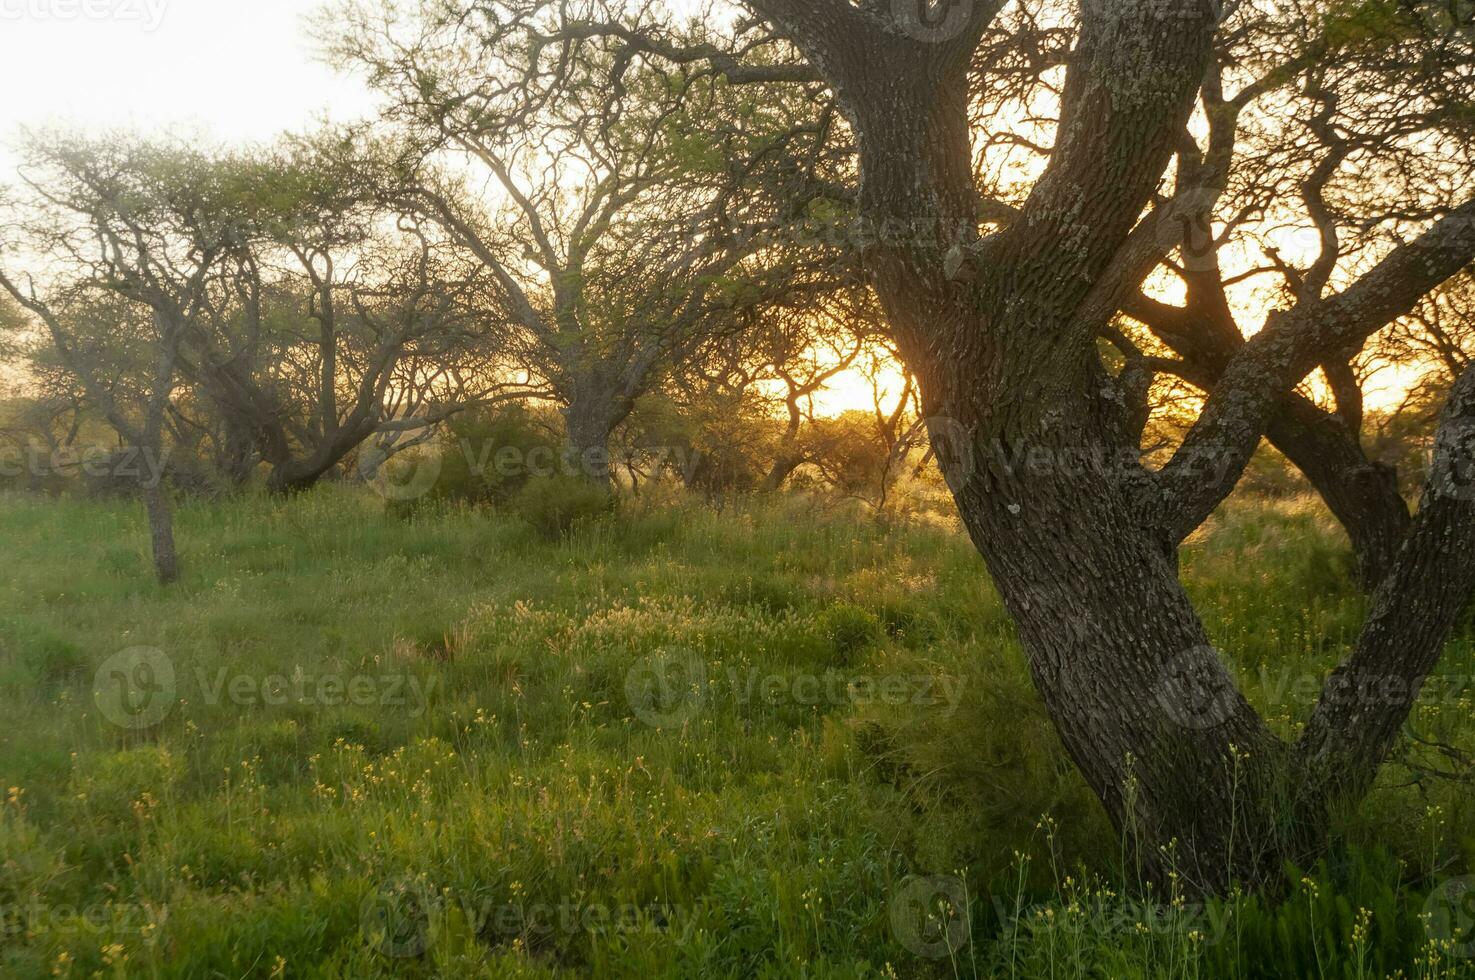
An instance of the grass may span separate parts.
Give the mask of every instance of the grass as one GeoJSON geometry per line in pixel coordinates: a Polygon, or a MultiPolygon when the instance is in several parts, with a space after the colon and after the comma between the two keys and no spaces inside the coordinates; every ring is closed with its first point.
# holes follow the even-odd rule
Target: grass
{"type": "MultiPolygon", "coordinates": [[[[553,542],[514,518],[462,510],[393,518],[373,496],[330,487],[290,501],[256,498],[182,506],[178,519],[185,581],[166,591],[150,582],[140,513],[124,504],[0,497],[0,535],[8,554],[0,589],[0,790],[0,976],[146,977],[1270,977],[1475,976],[1471,899],[1475,822],[1469,785],[1422,772],[1448,760],[1416,745],[1340,832],[1338,848],[1320,869],[1289,870],[1287,897],[1196,906],[1170,894],[1145,901],[1120,862],[1121,844],[1067,760],[1035,698],[1012,630],[967,539],[947,528],[880,524],[853,511],[795,498],[714,508],[677,498],[648,499],[553,542]]],[[[1190,544],[1184,576],[1252,699],[1289,735],[1310,706],[1304,682],[1331,666],[1355,636],[1364,605],[1348,582],[1337,537],[1310,504],[1235,503],[1190,544]]],[[[1450,648],[1436,691],[1412,721],[1420,736],[1475,754],[1469,687],[1475,652],[1468,627],[1450,648]]]]}

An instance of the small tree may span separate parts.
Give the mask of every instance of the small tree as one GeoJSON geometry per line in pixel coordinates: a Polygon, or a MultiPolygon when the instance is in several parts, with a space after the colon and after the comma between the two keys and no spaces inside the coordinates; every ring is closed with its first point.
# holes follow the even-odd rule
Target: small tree
{"type": "Polygon", "coordinates": [[[423,223],[386,207],[384,150],[330,137],[255,155],[251,161],[221,160],[233,190],[217,202],[224,215],[235,215],[243,228],[240,240],[227,256],[188,337],[181,371],[197,388],[207,409],[220,419],[225,456],[240,480],[261,462],[269,469],[267,485],[274,493],[306,490],[372,439],[376,460],[423,438],[450,415],[470,407],[540,392],[505,348],[503,323],[485,312],[491,286],[482,269],[423,223]]]}
{"type": "MultiPolygon", "coordinates": [[[[10,207],[8,253],[20,251],[33,267],[45,269],[49,285],[38,286],[35,275],[0,270],[0,286],[44,325],[63,367],[78,379],[91,401],[128,446],[160,462],[166,457],[165,426],[184,338],[204,306],[209,284],[223,256],[237,242],[238,229],[207,204],[215,193],[215,173],[199,153],[124,139],[90,141],[56,136],[34,136],[25,146],[27,196],[10,207]],[[119,382],[117,350],[136,350],[147,365],[132,392],[119,382]]],[[[148,515],[155,573],[162,584],[176,580],[178,567],[167,487],[158,478],[145,478],[138,487],[148,515]]]]}

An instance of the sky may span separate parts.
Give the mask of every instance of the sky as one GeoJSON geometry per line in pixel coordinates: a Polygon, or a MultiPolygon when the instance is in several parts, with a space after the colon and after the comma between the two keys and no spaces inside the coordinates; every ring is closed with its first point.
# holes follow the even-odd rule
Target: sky
{"type": "Polygon", "coordinates": [[[0,173],[8,177],[16,165],[12,144],[21,125],[60,125],[92,130],[115,128],[148,131],[163,129],[228,141],[263,141],[283,130],[302,128],[324,112],[335,118],[357,118],[372,109],[372,99],[361,80],[342,76],[317,61],[303,21],[319,6],[318,0],[0,0],[0,129],[0,173]]]}

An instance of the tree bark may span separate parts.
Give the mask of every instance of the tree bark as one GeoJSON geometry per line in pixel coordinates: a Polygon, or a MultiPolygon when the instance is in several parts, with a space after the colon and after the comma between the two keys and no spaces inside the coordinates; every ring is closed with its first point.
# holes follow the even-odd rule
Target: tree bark
{"type": "Polygon", "coordinates": [[[168,497],[168,490],[161,481],[148,481],[141,491],[147,515],[155,573],[160,584],[169,585],[178,580],[178,564],[173,531],[172,509],[168,497]]]}
{"type": "Polygon", "coordinates": [[[1371,594],[1387,575],[1409,531],[1411,520],[1408,505],[1402,496],[1396,469],[1368,458],[1355,431],[1299,396],[1292,395],[1267,429],[1267,438],[1304,474],[1346,532],[1351,543],[1359,586],[1371,594]]]}
{"type": "Polygon", "coordinates": [[[599,377],[597,373],[576,383],[564,413],[566,424],[566,443],[560,463],[566,475],[575,475],[601,485],[610,485],[614,479],[610,446],[614,432],[633,410],[634,403],[616,382],[599,377]]]}
{"type": "Polygon", "coordinates": [[[770,467],[763,480],[761,488],[765,493],[774,493],[781,489],[788,478],[805,462],[803,454],[792,452],[786,452],[778,457],[770,467]]]}
{"type": "MultiPolygon", "coordinates": [[[[1410,525],[1409,508],[1400,491],[1396,469],[1369,459],[1362,445],[1358,426],[1347,417],[1328,413],[1294,391],[1283,398],[1280,410],[1267,425],[1266,438],[1307,478],[1347,534],[1352,547],[1359,587],[1370,594],[1387,574],[1410,525]]],[[[1186,379],[1210,391],[1246,341],[1234,320],[1217,273],[1207,285],[1189,274],[1189,304],[1185,307],[1168,306],[1140,294],[1128,301],[1125,312],[1145,325],[1184,360],[1186,379]]]]}
{"type": "Polygon", "coordinates": [[[1455,385],[1442,417],[1430,479],[1410,531],[1387,576],[1376,593],[1367,624],[1352,653],[1329,680],[1296,748],[1298,765],[1308,799],[1319,806],[1354,804],[1370,789],[1426,679],[1438,661],[1455,622],[1475,594],[1475,454],[1475,370],[1467,369],[1455,385]]]}
{"type": "MultiPolygon", "coordinates": [[[[950,463],[959,510],[1019,631],[1035,684],[1069,754],[1126,838],[1148,879],[1164,883],[1175,870],[1189,890],[1222,891],[1234,880],[1262,881],[1294,843],[1280,840],[1272,812],[1262,804],[1272,798],[1284,749],[1237,690],[1178,581],[1175,557],[1148,528],[1112,464],[1112,444],[1083,426],[1038,427],[1005,448],[1004,459],[1022,458],[1016,448],[1038,460],[1061,460],[1060,466],[1010,466],[996,458],[950,463]],[[1109,461],[1075,466],[1062,461],[1093,458],[1109,461]]],[[[1099,406],[1076,404],[1064,412],[1087,423],[1101,415],[1099,406]]],[[[976,429],[987,420],[958,412],[965,428],[976,429]]],[[[957,450],[944,435],[938,448],[943,458],[957,450]]]]}

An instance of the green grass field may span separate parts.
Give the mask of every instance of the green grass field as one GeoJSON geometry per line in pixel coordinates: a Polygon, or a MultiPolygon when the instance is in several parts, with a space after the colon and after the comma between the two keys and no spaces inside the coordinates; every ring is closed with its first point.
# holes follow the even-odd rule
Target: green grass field
{"type": "MultiPolygon", "coordinates": [[[[0,582],[0,790],[0,976],[148,977],[1272,977],[1475,976],[1475,799],[1469,782],[1431,774],[1475,753],[1475,629],[1463,627],[1411,726],[1419,736],[1360,813],[1347,816],[1334,854],[1320,869],[1289,870],[1283,896],[1199,906],[1172,894],[1144,900],[1119,840],[1069,763],[1034,696],[1013,632],[969,542],[948,527],[884,526],[855,512],[798,498],[714,508],[679,498],[647,499],[554,543],[514,518],[472,511],[393,517],[369,494],[329,488],[289,501],[254,498],[180,508],[183,583],[166,591],[151,582],[141,513],[132,505],[0,497],[5,566],[0,582]]],[[[1308,708],[1314,682],[1356,635],[1363,604],[1345,576],[1338,537],[1309,503],[1236,503],[1197,536],[1185,556],[1185,578],[1253,700],[1289,735],[1308,708]]]]}

